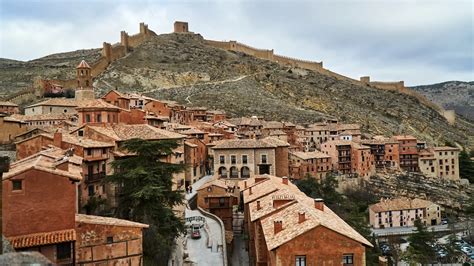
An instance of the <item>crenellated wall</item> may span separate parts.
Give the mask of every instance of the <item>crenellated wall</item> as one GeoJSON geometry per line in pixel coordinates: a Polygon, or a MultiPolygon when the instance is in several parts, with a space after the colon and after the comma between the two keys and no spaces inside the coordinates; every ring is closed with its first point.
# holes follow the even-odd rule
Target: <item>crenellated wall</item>
{"type": "Polygon", "coordinates": [[[207,44],[214,47],[231,51],[240,52],[262,59],[269,60],[280,64],[285,65],[303,68],[317,71],[322,68],[322,62],[317,62],[302,60],[274,54],[274,50],[264,49],[258,49],[236,41],[230,41],[226,42],[222,41],[206,40],[207,44]]]}

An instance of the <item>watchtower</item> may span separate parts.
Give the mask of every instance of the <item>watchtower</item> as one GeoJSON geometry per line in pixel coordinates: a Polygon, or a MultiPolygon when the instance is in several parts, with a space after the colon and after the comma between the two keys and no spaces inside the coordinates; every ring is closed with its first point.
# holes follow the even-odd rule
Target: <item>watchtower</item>
{"type": "Polygon", "coordinates": [[[174,26],[174,33],[185,33],[189,32],[188,23],[189,22],[175,21],[174,26]]]}

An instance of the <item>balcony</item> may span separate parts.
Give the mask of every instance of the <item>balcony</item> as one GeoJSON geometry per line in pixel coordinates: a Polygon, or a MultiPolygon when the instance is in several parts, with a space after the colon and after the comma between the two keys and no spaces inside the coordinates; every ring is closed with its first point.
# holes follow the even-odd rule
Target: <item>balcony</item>
{"type": "Polygon", "coordinates": [[[99,172],[101,173],[86,174],[85,177],[85,181],[88,182],[93,182],[101,180],[104,178],[105,178],[106,174],[105,172],[99,172]]]}

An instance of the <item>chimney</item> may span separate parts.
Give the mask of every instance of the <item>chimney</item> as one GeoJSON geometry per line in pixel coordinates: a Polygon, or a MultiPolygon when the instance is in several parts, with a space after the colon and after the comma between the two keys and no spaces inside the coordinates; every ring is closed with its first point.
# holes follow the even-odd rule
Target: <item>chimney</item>
{"type": "Polygon", "coordinates": [[[252,187],[249,187],[249,195],[252,195],[252,187]]]}
{"type": "Polygon", "coordinates": [[[303,222],[306,220],[305,216],[305,212],[299,212],[299,216],[298,223],[302,223],[303,222]]]}
{"type": "Polygon", "coordinates": [[[320,198],[315,198],[317,199],[314,199],[315,208],[319,210],[324,211],[324,200],[320,198]]]}
{"type": "Polygon", "coordinates": [[[280,220],[278,221],[274,221],[274,234],[276,234],[283,230],[282,225],[282,221],[280,220]]]}
{"type": "Polygon", "coordinates": [[[260,200],[257,200],[257,210],[260,210],[261,208],[260,200]]]}
{"type": "Polygon", "coordinates": [[[282,176],[282,182],[283,184],[288,185],[288,177],[284,176],[283,178],[282,176]]]}
{"type": "Polygon", "coordinates": [[[54,133],[53,144],[55,146],[61,148],[62,138],[62,133],[60,132],[56,132],[54,133]]]}

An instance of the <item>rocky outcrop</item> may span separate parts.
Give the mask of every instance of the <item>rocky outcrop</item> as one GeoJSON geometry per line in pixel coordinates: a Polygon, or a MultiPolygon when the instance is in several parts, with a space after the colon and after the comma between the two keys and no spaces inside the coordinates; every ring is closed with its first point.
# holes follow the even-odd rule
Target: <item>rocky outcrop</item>
{"type": "Polygon", "coordinates": [[[429,178],[417,173],[380,173],[361,183],[362,185],[379,197],[392,198],[401,196],[426,199],[436,203],[444,207],[458,211],[463,210],[468,201],[470,196],[474,193],[474,185],[463,185],[459,182],[454,182],[441,179],[437,179],[429,178]]]}

